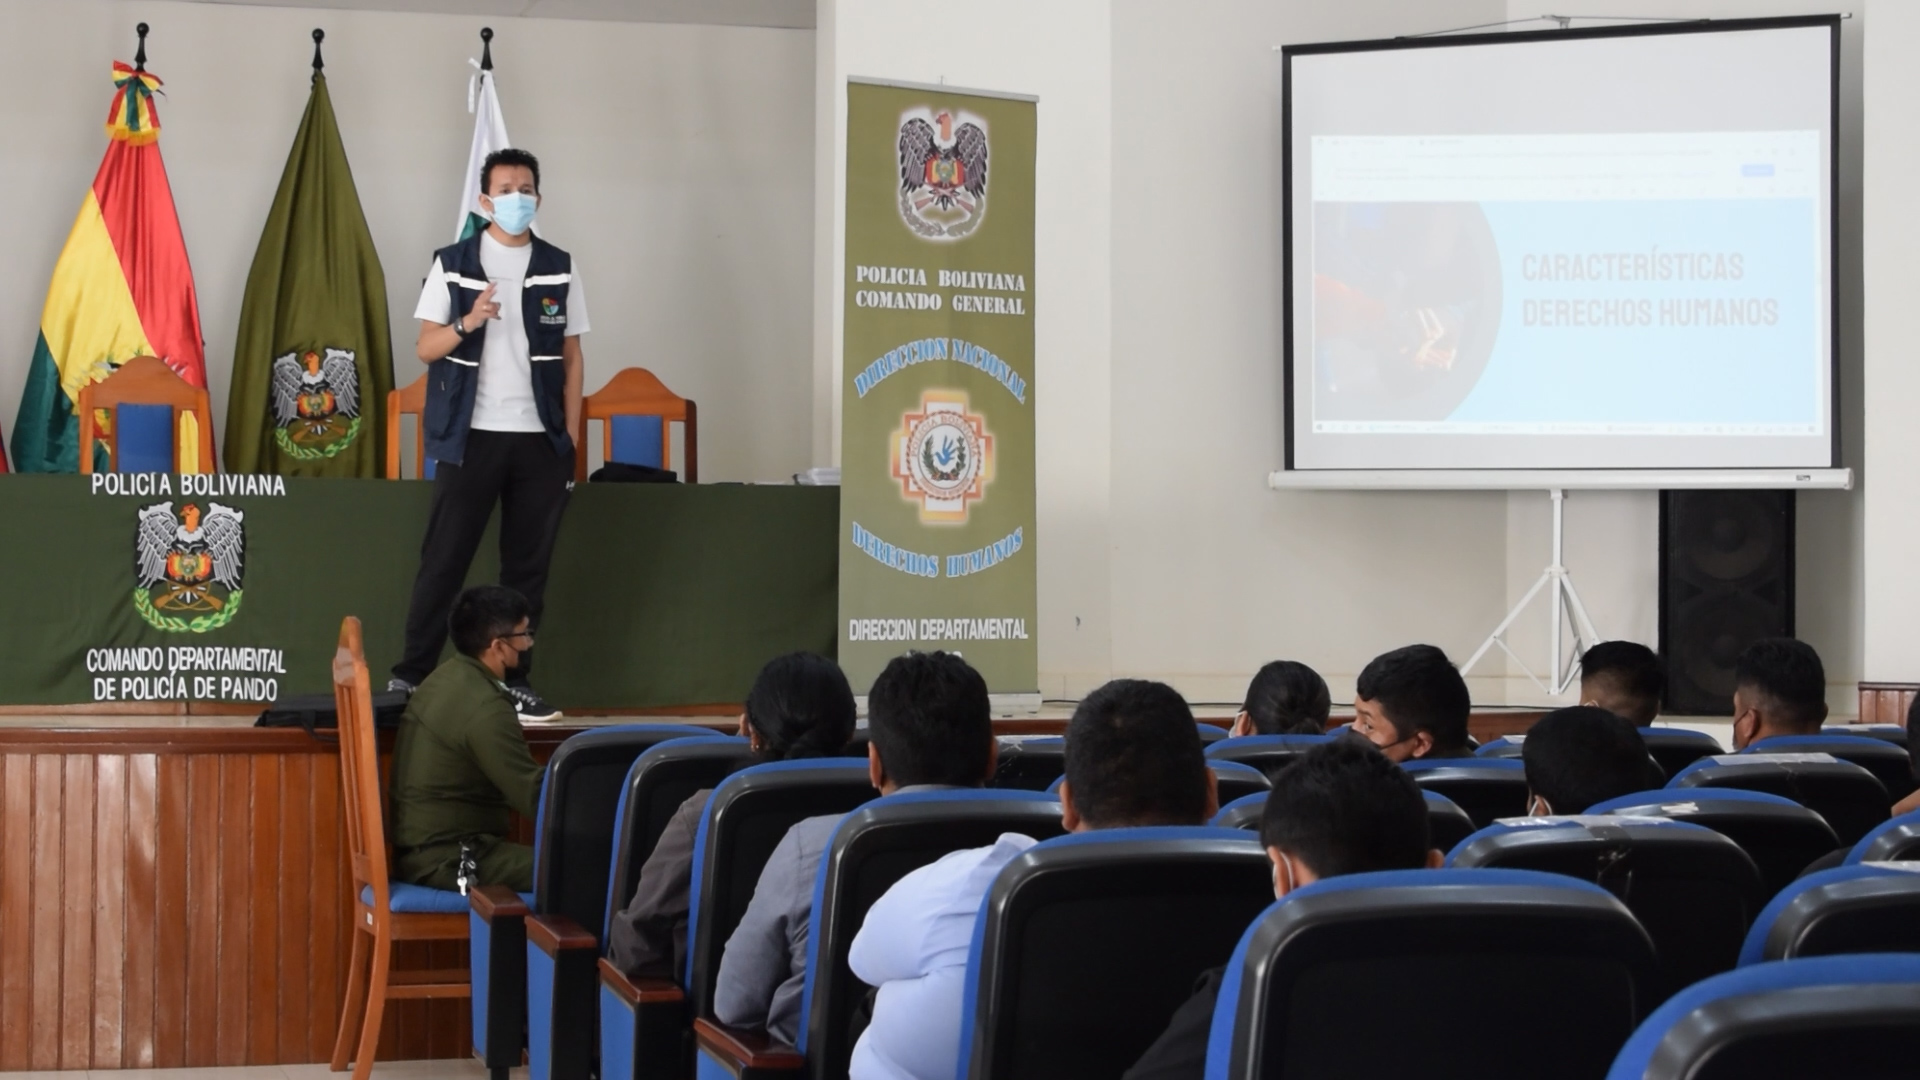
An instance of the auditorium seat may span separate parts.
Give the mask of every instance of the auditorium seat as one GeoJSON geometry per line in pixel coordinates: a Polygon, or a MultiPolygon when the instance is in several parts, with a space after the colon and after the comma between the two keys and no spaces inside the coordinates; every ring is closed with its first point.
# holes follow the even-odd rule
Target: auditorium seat
{"type": "Polygon", "coordinates": [[[1820,814],[1834,830],[1841,845],[1851,845],[1890,816],[1891,803],[1884,786],[1870,771],[1826,753],[1775,755],[1740,754],[1706,757],[1684,768],[1669,781],[1668,789],[1731,788],[1765,792],[1788,798],[1820,814]]]}
{"type": "MultiPolygon", "coordinates": [[[[1477,758],[1522,759],[1525,735],[1509,735],[1492,740],[1477,749],[1473,755],[1477,758]]],[[[1658,787],[1667,783],[1668,773],[1655,757],[1649,753],[1645,781],[1649,787],[1658,787]]]]}
{"type": "Polygon", "coordinates": [[[1401,764],[1420,787],[1440,793],[1458,804],[1480,828],[1484,828],[1500,818],[1523,816],[1527,810],[1528,792],[1523,763],[1515,759],[1485,758],[1456,758],[1452,759],[1414,759],[1401,764]]]}
{"type": "MultiPolygon", "coordinates": [[[[1444,796],[1432,791],[1423,791],[1427,809],[1430,835],[1429,846],[1446,853],[1476,830],[1466,812],[1444,796]]],[[[1210,823],[1214,826],[1259,831],[1266,800],[1266,793],[1257,793],[1225,803],[1210,823]]]]}
{"type": "Polygon", "coordinates": [[[1885,822],[1870,831],[1851,848],[1844,862],[1849,865],[1870,861],[1920,860],[1920,811],[1913,811],[1885,822]]]}
{"type": "MultiPolygon", "coordinates": [[[[1044,840],[1063,834],[1059,802],[1035,792],[980,790],[913,792],[877,799],[850,813],[837,828],[817,876],[808,941],[808,975],[804,990],[798,1050],[810,1077],[846,1077],[857,1035],[852,1026],[857,1006],[864,1002],[868,988],[851,971],[847,963],[851,944],[872,904],[905,875],[954,851],[991,845],[1002,833],[1017,833],[1044,840]]],[[[746,1063],[729,1052],[729,1043],[709,1035],[702,1038],[703,1070],[715,1063],[737,1077],[746,1063]]]]}
{"type": "MultiPolygon", "coordinates": [[[[724,948],[751,900],[766,862],[789,829],[804,818],[849,812],[876,798],[865,759],[828,758],[780,761],[743,769],[723,781],[709,800],[695,840],[684,983],[688,1011],[696,1030],[727,1041],[730,1052],[750,1063],[794,1069],[800,1060],[795,1052],[759,1033],[732,1038],[713,1022],[714,992],[724,948]]],[[[677,1062],[686,1040],[683,1028],[667,1042],[652,1044],[648,1032],[639,1032],[636,1062],[677,1062]]]]}
{"type": "Polygon", "coordinates": [[[1538,818],[1498,824],[1475,833],[1448,854],[1448,867],[1522,869],[1562,874],[1592,882],[1619,898],[1642,924],[1657,947],[1660,955],[1660,998],[1696,980],[1734,967],[1746,932],[1766,900],[1754,862],[1735,842],[1705,827],[1663,819],[1637,819],[1591,816],[1538,818]]]}
{"type": "Polygon", "coordinates": [[[1607,1080],[1752,1080],[1759,1077],[1817,1077],[1823,1080],[1861,1080],[1912,1076],[1915,1068],[1914,1033],[1920,1030],[1920,955],[1881,954],[1822,957],[1758,964],[1705,980],[1670,999],[1642,1024],[1615,1061],[1607,1080]]]}
{"type": "Polygon", "coordinates": [[[1887,724],[1840,724],[1824,726],[1821,730],[1822,735],[1844,735],[1873,738],[1894,743],[1904,748],[1911,749],[1909,745],[1909,731],[1901,724],[1885,723],[1887,724]]]}
{"type": "Polygon", "coordinates": [[[1207,1051],[1206,1080],[1239,1080],[1414,1077],[1444,1080],[1599,1080],[1647,1010],[1655,981],[1655,952],[1647,934],[1619,900],[1598,887],[1566,877],[1520,870],[1441,870],[1352,874],[1310,884],[1274,903],[1243,933],[1223,978],[1207,1051]]]}
{"type": "Polygon", "coordinates": [[[1701,758],[1727,753],[1715,737],[1705,733],[1681,728],[1649,726],[1638,729],[1650,755],[1670,778],[1701,758]]]}
{"type": "Polygon", "coordinates": [[[1806,875],[1776,895],[1762,911],[1745,940],[1740,957],[1741,966],[1767,961],[1851,953],[1896,952],[1920,953],[1920,862],[1878,862],[1843,866],[1806,875]]]}
{"type": "MultiPolygon", "coordinates": [[[[752,761],[752,752],[745,740],[726,738],[688,738],[661,743],[640,756],[629,771],[619,807],[608,891],[606,921],[592,957],[598,959],[600,1066],[602,1080],[637,1080],[666,1072],[677,1076],[686,1063],[684,1058],[652,1070],[640,1068],[636,1052],[643,1031],[665,1032],[674,1040],[688,1028],[684,994],[678,978],[630,980],[604,958],[613,916],[629,902],[640,880],[641,871],[669,821],[685,801],[701,790],[711,788],[752,761]]],[[[576,967],[586,966],[586,993],[592,995],[593,959],[580,966],[576,960],[556,958],[553,1025],[560,1038],[583,1038],[587,1032],[580,1019],[576,967]]]]}
{"type": "MultiPolygon", "coordinates": [[[[475,1052],[489,1068],[509,1068],[520,1064],[522,1028],[528,1030],[530,1052],[539,1056],[547,1048],[538,1042],[550,1028],[540,1020],[556,1006],[551,994],[557,942],[571,943],[582,955],[585,999],[579,1001],[591,1023],[592,969],[604,922],[613,834],[629,768],[645,751],[661,743],[680,738],[722,739],[714,730],[690,725],[626,724],[592,730],[564,740],[547,765],[536,821],[533,904],[529,908],[503,886],[485,886],[469,894],[475,1052]]],[[[554,1080],[586,1075],[570,1067],[555,1065],[554,1080]]],[[[591,1030],[587,1031],[587,1050],[579,1055],[582,1069],[591,1064],[591,1030]]],[[[560,1049],[564,1055],[575,1048],[571,1039],[560,1049]]]]}
{"type": "Polygon", "coordinates": [[[1210,761],[1231,761],[1251,766],[1271,775],[1300,755],[1315,747],[1332,741],[1332,735],[1254,735],[1226,739],[1209,745],[1205,751],[1210,761]]]}
{"type": "Polygon", "coordinates": [[[962,1061],[956,1076],[978,1080],[1057,1080],[1064,1077],[1117,1077],[1147,1050],[1192,991],[1200,973],[1227,962],[1242,928],[1273,900],[1272,867],[1257,841],[1237,829],[1154,827],[1095,831],[1044,841],[1003,868],[982,906],[968,961],[960,1036],[962,1061]]]}
{"type": "Polygon", "coordinates": [[[999,740],[999,754],[995,774],[989,786],[993,788],[1044,792],[1064,774],[1065,739],[1058,736],[1005,738],[999,740]]]}
{"type": "Polygon", "coordinates": [[[1882,782],[1892,803],[1903,799],[1915,789],[1911,759],[1905,747],[1886,740],[1850,735],[1821,734],[1805,736],[1778,736],[1755,741],[1743,753],[1754,754],[1772,754],[1821,752],[1863,767],[1882,782]]]}
{"type": "MultiPolygon", "coordinates": [[[[697,407],[694,401],[673,393],[652,372],[638,366],[621,369],[599,390],[582,398],[581,435],[584,442],[591,424],[598,420],[602,427],[602,460],[671,470],[671,423],[683,423],[685,459],[681,478],[688,484],[697,483],[697,407]]],[[[577,448],[575,469],[577,482],[588,480],[589,456],[584,446],[577,448]]]]}
{"type": "Polygon", "coordinates": [[[1202,721],[1196,724],[1203,744],[1210,744],[1225,740],[1231,736],[1228,728],[1202,721]]]}
{"type": "Polygon", "coordinates": [[[1840,844],[1831,827],[1817,813],[1781,796],[1732,788],[1701,788],[1682,793],[1669,789],[1640,792],[1615,798],[1588,808],[1587,813],[1670,818],[1710,828],[1739,844],[1753,859],[1760,873],[1764,895],[1772,896],[1800,875],[1810,863],[1836,850],[1840,844]]]}
{"type": "Polygon", "coordinates": [[[1228,760],[1215,760],[1208,763],[1215,777],[1219,802],[1223,804],[1249,796],[1264,796],[1271,786],[1269,774],[1250,765],[1228,760]]]}

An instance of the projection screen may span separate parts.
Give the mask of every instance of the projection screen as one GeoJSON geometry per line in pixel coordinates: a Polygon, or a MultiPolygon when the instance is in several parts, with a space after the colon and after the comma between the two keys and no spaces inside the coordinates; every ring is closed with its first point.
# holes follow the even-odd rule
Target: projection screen
{"type": "Polygon", "coordinates": [[[1838,16],[1296,46],[1283,49],[1284,348],[1287,470],[1826,470],[1838,466],[1835,299],[1838,16]]]}

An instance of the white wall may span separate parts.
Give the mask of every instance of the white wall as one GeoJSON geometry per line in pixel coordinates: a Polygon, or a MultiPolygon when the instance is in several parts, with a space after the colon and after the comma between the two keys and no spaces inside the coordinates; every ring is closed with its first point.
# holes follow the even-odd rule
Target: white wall
{"type": "MultiPolygon", "coordinates": [[[[1862,613],[1868,599],[1862,541],[1869,465],[1862,452],[1862,238],[1863,46],[1870,23],[1861,5],[1855,5],[1855,17],[1843,24],[1840,151],[1840,291],[1836,311],[1841,327],[1843,463],[1857,470],[1854,492],[1802,492],[1797,495],[1796,634],[1819,650],[1827,670],[1829,706],[1835,715],[1855,715],[1864,657],[1862,613]]],[[[1566,526],[1567,564],[1601,635],[1656,644],[1658,607],[1658,494],[1654,492],[1570,493],[1566,526]]],[[[1735,18],[1799,15],[1818,9],[1797,0],[1595,0],[1578,8],[1583,15],[1628,17],[1735,18]]],[[[1547,498],[1541,492],[1516,492],[1508,495],[1508,591],[1516,602],[1545,566],[1550,534],[1547,498]]],[[[1523,660],[1538,672],[1548,663],[1545,606],[1529,611],[1522,634],[1512,638],[1523,660]]],[[[1571,701],[1572,694],[1551,700],[1515,669],[1508,681],[1508,700],[1515,702],[1571,701]]],[[[1505,18],[1528,19],[1539,14],[1538,4],[1509,0],[1505,18]]],[[[1906,678],[1920,678],[1920,648],[1909,654],[1906,678]]],[[[1515,25],[1518,30],[1550,29],[1551,23],[1515,25]]],[[[1875,23],[1887,3],[1874,6],[1875,23]]]]}
{"type": "Polygon", "coordinates": [[[387,276],[397,380],[415,378],[413,304],[433,249],[451,241],[472,122],[465,108],[469,56],[478,56],[478,28],[491,24],[502,105],[512,136],[543,160],[543,233],[576,254],[584,271],[595,326],[585,343],[589,392],[624,365],[645,365],[702,406],[703,480],[775,479],[813,464],[810,414],[792,405],[808,393],[812,279],[813,36],[811,31],[361,12],[158,2],[0,0],[0,131],[5,131],[12,215],[0,217],[0,427],[11,431],[49,275],[102,154],[111,60],[132,60],[135,22],[150,22],[149,67],[165,80],[161,141],[198,287],[215,415],[221,425],[245,277],[307,96],[312,27],[325,27],[329,85],[362,202],[387,276]]]}

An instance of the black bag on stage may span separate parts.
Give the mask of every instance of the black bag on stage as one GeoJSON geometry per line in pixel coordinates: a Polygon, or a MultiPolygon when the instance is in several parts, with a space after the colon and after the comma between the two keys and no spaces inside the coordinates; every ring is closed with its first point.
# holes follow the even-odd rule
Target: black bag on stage
{"type": "MultiPolygon", "coordinates": [[[[266,728],[297,727],[318,738],[333,738],[319,734],[321,729],[337,729],[338,719],[334,694],[294,695],[280,700],[260,714],[254,726],[266,728]]],[[[408,700],[406,691],[384,691],[371,695],[376,729],[392,729],[398,727],[408,700]]]]}
{"type": "Polygon", "coordinates": [[[601,468],[594,471],[589,478],[591,482],[652,483],[678,483],[676,471],[650,466],[607,461],[601,468]]]}

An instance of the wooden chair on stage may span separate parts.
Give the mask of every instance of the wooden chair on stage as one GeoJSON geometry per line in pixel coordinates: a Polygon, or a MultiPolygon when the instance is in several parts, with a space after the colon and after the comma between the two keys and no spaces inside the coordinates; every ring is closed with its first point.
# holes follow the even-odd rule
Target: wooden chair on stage
{"type": "Polygon", "coordinates": [[[353,940],[346,996],[331,1061],[332,1071],[344,1071],[352,1060],[355,1080],[366,1080],[372,1069],[387,1000],[471,996],[468,969],[392,970],[395,942],[461,940],[468,939],[468,899],[460,893],[389,881],[381,776],[379,771],[369,673],[364,659],[360,620],[350,616],[343,620],[333,670],[353,897],[353,940]]]}
{"type": "MultiPolygon", "coordinates": [[[[697,409],[695,401],[676,395],[646,368],[630,367],[617,372],[600,390],[583,398],[581,439],[585,440],[588,425],[597,420],[602,423],[602,448],[604,461],[671,469],[671,424],[678,421],[684,425],[685,467],[683,481],[697,484],[697,409]]],[[[576,480],[588,479],[588,456],[585,445],[576,447],[576,480]]]]}
{"type": "Polygon", "coordinates": [[[391,390],[387,395],[386,426],[386,453],[385,474],[387,479],[403,479],[401,447],[402,416],[409,413],[415,417],[414,462],[419,479],[432,479],[432,469],[426,456],[424,438],[424,412],[428,374],[423,374],[407,386],[391,390]]]}
{"type": "Polygon", "coordinates": [[[85,385],[80,392],[77,405],[79,424],[78,443],[80,473],[94,473],[94,444],[101,436],[96,410],[111,413],[106,439],[111,472],[214,472],[215,468],[211,413],[207,390],[189,384],[155,356],[139,356],[127,361],[104,379],[85,385]],[[189,437],[195,450],[184,461],[180,452],[183,434],[189,437]]]}

